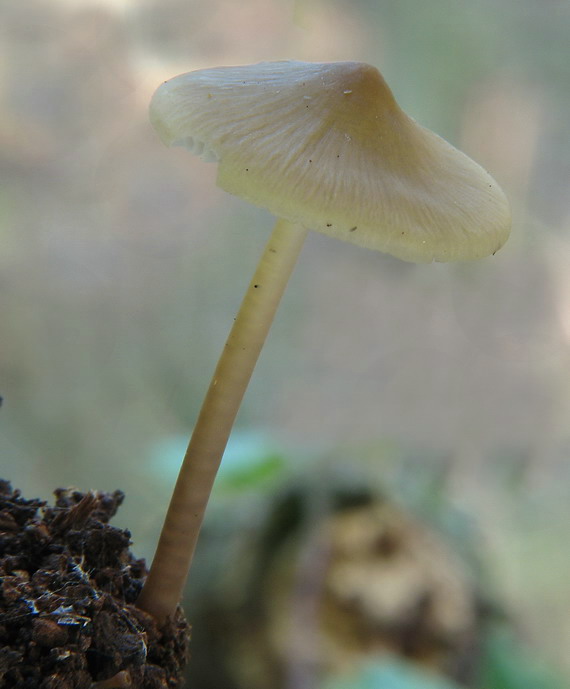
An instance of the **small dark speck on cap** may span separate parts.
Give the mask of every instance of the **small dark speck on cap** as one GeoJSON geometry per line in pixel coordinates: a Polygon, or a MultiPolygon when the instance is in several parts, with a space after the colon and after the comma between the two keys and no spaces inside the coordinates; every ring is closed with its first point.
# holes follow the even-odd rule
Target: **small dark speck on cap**
{"type": "Polygon", "coordinates": [[[326,223],[326,227],[331,227],[332,225],[332,223],[326,223]]]}
{"type": "Polygon", "coordinates": [[[350,228],[349,232],[355,232],[353,231],[357,230],[357,226],[353,226],[355,227],[350,228]]]}

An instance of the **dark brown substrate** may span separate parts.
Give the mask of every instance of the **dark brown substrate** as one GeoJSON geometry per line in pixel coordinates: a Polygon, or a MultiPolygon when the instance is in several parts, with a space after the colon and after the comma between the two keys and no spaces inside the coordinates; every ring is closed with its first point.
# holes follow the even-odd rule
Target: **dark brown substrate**
{"type": "Polygon", "coordinates": [[[172,688],[181,686],[183,670],[188,658],[189,627],[179,609],[174,620],[159,629],[154,619],[134,606],[146,574],[145,560],[136,560],[129,550],[130,533],[108,525],[124,498],[123,492],[83,494],[70,488],[55,491],[56,501],[53,507],[38,499],[26,500],[8,482],[0,480],[0,686],[4,689],[109,689],[127,687],[138,689],[172,688]]]}

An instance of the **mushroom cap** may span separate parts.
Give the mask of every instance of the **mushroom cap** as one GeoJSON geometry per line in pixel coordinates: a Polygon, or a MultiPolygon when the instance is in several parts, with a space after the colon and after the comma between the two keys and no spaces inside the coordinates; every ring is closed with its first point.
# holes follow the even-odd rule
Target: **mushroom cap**
{"type": "Polygon", "coordinates": [[[151,99],[150,120],[167,145],[182,145],[207,159],[219,161],[218,184],[222,189],[267,209],[278,216],[317,231],[414,262],[469,260],[494,254],[508,238],[511,223],[508,201],[496,181],[480,166],[437,135],[417,124],[401,110],[377,68],[358,62],[322,63],[283,61],[244,66],[205,69],[177,76],[162,84],[151,99]]]}

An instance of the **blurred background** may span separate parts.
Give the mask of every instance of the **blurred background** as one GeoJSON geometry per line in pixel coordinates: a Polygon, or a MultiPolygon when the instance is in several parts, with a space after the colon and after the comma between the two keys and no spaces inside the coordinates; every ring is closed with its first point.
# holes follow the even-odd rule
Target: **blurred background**
{"type": "MultiPolygon", "coordinates": [[[[124,490],[128,497],[115,523],[132,531],[135,554],[151,558],[181,456],[219,353],[273,221],[270,215],[218,190],[215,168],[179,149],[165,149],[147,122],[147,106],[153,91],[165,78],[201,67],[293,58],[311,61],[360,60],[379,67],[405,112],[468,153],[492,173],[511,199],[514,221],[511,240],[494,258],[471,264],[412,265],[314,234],[307,243],[244,402],[214,497],[192,591],[197,591],[225,568],[225,580],[197,597],[237,611],[236,579],[228,580],[227,563],[257,540],[266,544],[275,505],[292,504],[303,513],[278,533],[315,545],[310,525],[331,519],[331,504],[365,508],[381,496],[458,558],[459,579],[503,612],[517,643],[532,649],[533,667],[516,680],[486,679],[484,685],[449,674],[443,686],[512,689],[567,686],[570,675],[570,548],[567,541],[570,512],[570,88],[570,6],[566,0],[256,0],[31,0],[0,3],[0,329],[0,473],[29,497],[49,498],[56,486],[124,490]],[[338,501],[350,487],[364,499],[338,501]]],[[[375,645],[371,667],[348,663],[352,679],[342,685],[344,667],[328,666],[327,688],[358,687],[393,689],[432,685],[413,683],[413,669],[378,666],[375,645]]],[[[279,656],[281,679],[265,686],[316,687],[294,671],[295,663],[276,640],[272,663],[279,656]]],[[[299,572],[313,571],[302,554],[322,551],[299,547],[299,572]]],[[[199,643],[199,610],[188,610],[199,643]]],[[[519,657],[501,636],[503,658],[519,657]]],[[[232,678],[211,686],[242,687],[232,678]]],[[[252,585],[259,573],[240,574],[252,585]]]]}

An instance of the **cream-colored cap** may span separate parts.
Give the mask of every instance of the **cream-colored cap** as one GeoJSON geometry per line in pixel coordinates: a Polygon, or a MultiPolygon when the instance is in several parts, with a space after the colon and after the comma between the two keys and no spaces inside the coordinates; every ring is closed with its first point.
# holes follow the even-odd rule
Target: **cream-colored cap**
{"type": "Polygon", "coordinates": [[[495,180],[475,162],[429,130],[418,125],[401,110],[378,70],[366,64],[353,62],[319,63],[284,61],[237,67],[220,67],[183,74],[163,83],[154,94],[150,108],[151,121],[167,145],[184,145],[207,159],[219,161],[218,180],[220,187],[290,221],[364,247],[375,249],[414,262],[469,260],[494,254],[508,238],[511,223],[508,201],[495,180]]]}

